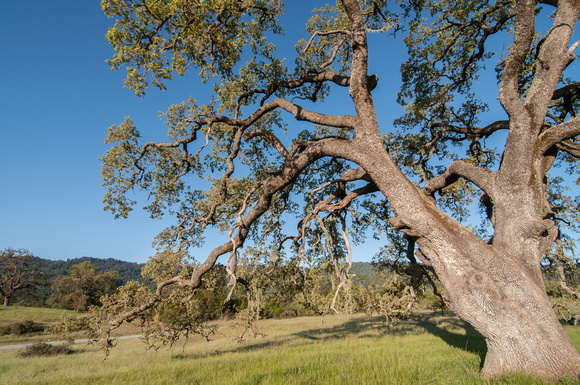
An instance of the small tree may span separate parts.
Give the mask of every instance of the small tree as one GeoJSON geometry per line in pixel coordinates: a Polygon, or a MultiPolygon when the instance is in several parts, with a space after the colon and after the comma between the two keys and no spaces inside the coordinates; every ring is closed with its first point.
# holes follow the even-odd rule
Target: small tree
{"type": "Polygon", "coordinates": [[[32,255],[28,250],[22,249],[14,250],[16,249],[6,248],[0,254],[0,293],[4,297],[3,305],[8,306],[15,293],[22,290],[35,287],[41,283],[44,278],[40,271],[41,264],[39,260],[32,255]]]}
{"type": "Polygon", "coordinates": [[[111,294],[115,289],[116,283],[118,276],[118,272],[107,272],[99,275],[97,268],[91,263],[87,261],[73,266],[68,271],[66,276],[56,279],[52,286],[54,293],[49,300],[50,303],[56,304],[75,311],[85,311],[90,305],[99,305],[101,297],[106,294],[111,294]]]}

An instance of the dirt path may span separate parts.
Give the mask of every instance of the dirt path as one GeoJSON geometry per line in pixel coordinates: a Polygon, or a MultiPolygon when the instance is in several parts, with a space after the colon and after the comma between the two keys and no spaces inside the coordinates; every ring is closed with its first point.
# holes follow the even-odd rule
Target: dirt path
{"type": "MultiPolygon", "coordinates": [[[[22,344],[6,345],[0,346],[0,351],[8,350],[19,349],[25,348],[29,346],[34,345],[34,343],[28,343],[26,344],[22,344]]],[[[130,336],[125,336],[115,337],[120,340],[128,339],[132,339],[142,337],[142,335],[128,335],[130,336]]],[[[74,340],[73,343],[86,343],[90,341],[89,339],[77,339],[79,340],[74,340]]],[[[61,344],[66,342],[68,341],[54,341],[52,342],[45,342],[48,344],[52,345],[61,344]]],[[[38,343],[40,342],[35,342],[38,343]]]]}

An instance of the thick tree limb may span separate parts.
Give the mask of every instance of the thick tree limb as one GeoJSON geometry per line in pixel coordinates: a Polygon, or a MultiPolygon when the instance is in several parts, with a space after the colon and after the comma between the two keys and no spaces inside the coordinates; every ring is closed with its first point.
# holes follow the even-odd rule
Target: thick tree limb
{"type": "Polygon", "coordinates": [[[340,116],[323,114],[314,112],[307,110],[296,104],[290,102],[284,99],[277,99],[264,106],[266,106],[271,103],[273,108],[279,107],[292,114],[298,121],[307,121],[312,123],[334,127],[344,127],[355,128],[356,124],[356,118],[349,115],[340,116]]]}
{"type": "Polygon", "coordinates": [[[452,184],[462,177],[468,180],[476,185],[488,194],[493,196],[493,172],[489,170],[463,160],[459,160],[451,163],[446,172],[435,178],[427,182],[424,189],[428,195],[432,195],[436,192],[452,184]]]}
{"type": "Polygon", "coordinates": [[[504,63],[504,70],[501,78],[500,93],[499,99],[502,105],[510,117],[514,117],[525,113],[523,106],[520,100],[518,89],[518,84],[521,67],[526,57],[533,39],[535,31],[534,17],[535,13],[535,2],[531,0],[518,1],[515,8],[516,12],[514,38],[514,42],[504,63]]]}
{"type": "Polygon", "coordinates": [[[569,141],[564,141],[557,144],[557,148],[568,153],[569,154],[577,158],[580,158],[580,144],[573,143],[569,141]]]}
{"type": "Polygon", "coordinates": [[[284,161],[290,161],[290,155],[288,151],[279,139],[272,133],[268,131],[264,130],[256,130],[246,133],[243,138],[248,141],[255,137],[262,137],[270,141],[280,153],[284,161]]]}
{"type": "MultiPolygon", "coordinates": [[[[580,117],[575,117],[565,122],[549,128],[545,130],[539,135],[537,144],[538,154],[544,154],[553,146],[580,135],[580,117]]],[[[566,148],[565,143],[562,147],[566,148]]],[[[568,146],[572,149],[574,146],[568,146]]]]}
{"type": "Polygon", "coordinates": [[[503,120],[501,121],[497,121],[488,125],[484,127],[463,127],[459,126],[451,125],[445,122],[436,123],[431,126],[433,133],[433,128],[442,128],[442,134],[446,132],[450,132],[475,135],[479,137],[488,137],[495,132],[501,130],[505,130],[509,129],[509,120],[503,120]]]}
{"type": "Polygon", "coordinates": [[[292,114],[297,120],[335,127],[347,127],[354,128],[356,123],[355,117],[348,115],[342,116],[322,114],[307,110],[296,104],[282,98],[278,98],[260,107],[245,119],[233,118],[221,115],[198,119],[190,137],[173,142],[168,143],[150,142],[143,145],[141,149],[140,154],[135,161],[137,163],[144,157],[150,147],[159,148],[174,148],[188,144],[196,140],[196,132],[204,126],[210,127],[216,123],[224,123],[234,127],[248,127],[255,123],[266,114],[276,109],[280,108],[292,114]]]}
{"type": "Polygon", "coordinates": [[[333,127],[349,127],[354,128],[356,122],[354,117],[349,115],[342,116],[322,114],[307,110],[302,107],[283,98],[278,98],[265,104],[259,108],[253,113],[245,119],[233,118],[225,116],[213,116],[199,121],[200,124],[209,125],[213,123],[225,123],[231,126],[236,126],[249,127],[269,112],[274,110],[280,108],[292,114],[298,120],[312,122],[310,123],[325,125],[333,127]]]}
{"type": "Polygon", "coordinates": [[[360,123],[357,128],[361,135],[378,135],[378,125],[371,94],[369,90],[368,63],[368,49],[366,31],[360,5],[357,0],[342,0],[343,5],[350,21],[352,58],[351,63],[351,79],[349,92],[350,96],[354,103],[360,123]]]}
{"type": "MultiPolygon", "coordinates": [[[[523,105],[519,95],[519,80],[522,66],[528,54],[535,32],[535,1],[529,0],[516,1],[516,16],[514,42],[506,60],[500,88],[500,100],[510,119],[510,128],[500,169],[500,176],[506,182],[523,184],[532,177],[531,173],[537,173],[535,177],[543,178],[541,168],[522,173],[521,165],[530,162],[540,165],[533,157],[542,156],[556,141],[545,139],[538,143],[538,136],[543,128],[548,108],[563,71],[574,58],[574,54],[568,51],[568,45],[578,14],[580,4],[566,1],[559,2],[552,26],[539,48],[535,64],[533,79],[526,93],[523,105]]],[[[548,134],[542,133],[545,138],[548,134]]]]}
{"type": "Polygon", "coordinates": [[[538,3],[549,5],[556,7],[558,6],[558,0],[539,0],[538,3]]]}
{"type": "MultiPolygon", "coordinates": [[[[534,76],[533,80],[526,94],[525,103],[526,107],[531,113],[535,125],[541,124],[544,120],[548,104],[553,97],[554,91],[561,78],[561,75],[564,70],[575,58],[574,52],[569,51],[569,42],[574,30],[580,9],[580,5],[576,2],[566,1],[560,1],[554,19],[552,27],[545,37],[543,42],[540,47],[536,62],[534,76]]],[[[529,22],[533,22],[532,18],[529,22]]]]}
{"type": "Polygon", "coordinates": [[[565,86],[555,90],[552,96],[552,100],[570,96],[578,96],[580,93],[580,81],[565,86]]]}

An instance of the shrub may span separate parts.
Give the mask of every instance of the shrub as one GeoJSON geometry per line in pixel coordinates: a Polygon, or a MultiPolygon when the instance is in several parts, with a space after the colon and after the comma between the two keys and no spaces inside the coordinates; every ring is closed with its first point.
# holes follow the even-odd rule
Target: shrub
{"type": "Polygon", "coordinates": [[[18,354],[21,357],[48,356],[70,354],[73,352],[72,343],[68,342],[67,343],[57,344],[53,345],[45,343],[36,343],[28,346],[22,351],[18,354]]]}
{"type": "Polygon", "coordinates": [[[11,334],[16,335],[21,335],[31,333],[42,332],[46,331],[44,325],[35,322],[31,320],[27,320],[25,321],[19,322],[7,325],[0,327],[0,335],[7,335],[11,334]]]}

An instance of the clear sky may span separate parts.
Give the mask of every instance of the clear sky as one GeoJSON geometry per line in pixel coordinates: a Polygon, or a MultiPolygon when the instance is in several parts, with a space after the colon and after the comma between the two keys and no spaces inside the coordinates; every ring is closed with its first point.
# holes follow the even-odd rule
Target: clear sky
{"type": "MultiPolygon", "coordinates": [[[[0,175],[0,248],[25,248],[41,258],[64,259],[86,256],[143,262],[154,253],[150,241],[170,223],[151,219],[137,205],[128,219],[114,220],[111,213],[102,211],[102,201],[105,191],[101,184],[99,159],[108,149],[104,142],[108,126],[122,122],[125,116],[131,116],[146,138],[153,133],[159,140],[166,131],[157,111],[165,111],[169,105],[180,102],[191,96],[203,100],[203,94],[196,93],[199,84],[194,75],[169,83],[169,91],[162,92],[151,89],[144,98],[138,98],[129,90],[123,88],[124,71],[111,71],[105,61],[114,53],[103,35],[114,22],[104,16],[98,0],[19,0],[0,2],[0,129],[2,140],[0,175]]],[[[400,81],[399,68],[404,52],[401,41],[394,42],[384,35],[372,35],[371,40],[382,39],[377,50],[372,50],[371,69],[381,67],[380,83],[374,94],[381,122],[389,126],[403,109],[394,102],[400,81]]],[[[298,32],[305,38],[304,25],[309,15],[289,6],[284,21],[289,38],[277,40],[291,46],[296,39],[293,33],[298,32]]],[[[355,260],[370,260],[377,248],[357,248],[355,260]]],[[[330,103],[331,108],[343,110],[346,106],[330,103]]],[[[494,82],[488,89],[498,95],[494,82]]],[[[501,112],[491,120],[505,118],[501,112]]],[[[313,1],[299,0],[309,6],[313,1]]]]}
{"type": "Polygon", "coordinates": [[[138,98],[130,91],[122,87],[124,71],[111,71],[105,61],[114,54],[104,36],[113,21],[105,17],[98,1],[58,0],[0,1],[0,128],[2,139],[0,178],[2,185],[0,192],[0,247],[25,248],[41,258],[63,259],[87,256],[143,262],[152,254],[151,239],[167,225],[148,218],[146,214],[136,209],[128,220],[114,220],[111,214],[102,210],[103,189],[101,183],[99,158],[107,151],[104,141],[108,126],[122,122],[125,115],[134,117],[137,124],[161,126],[157,112],[186,97],[177,92],[170,93],[152,92],[145,98],[138,98]]]}

